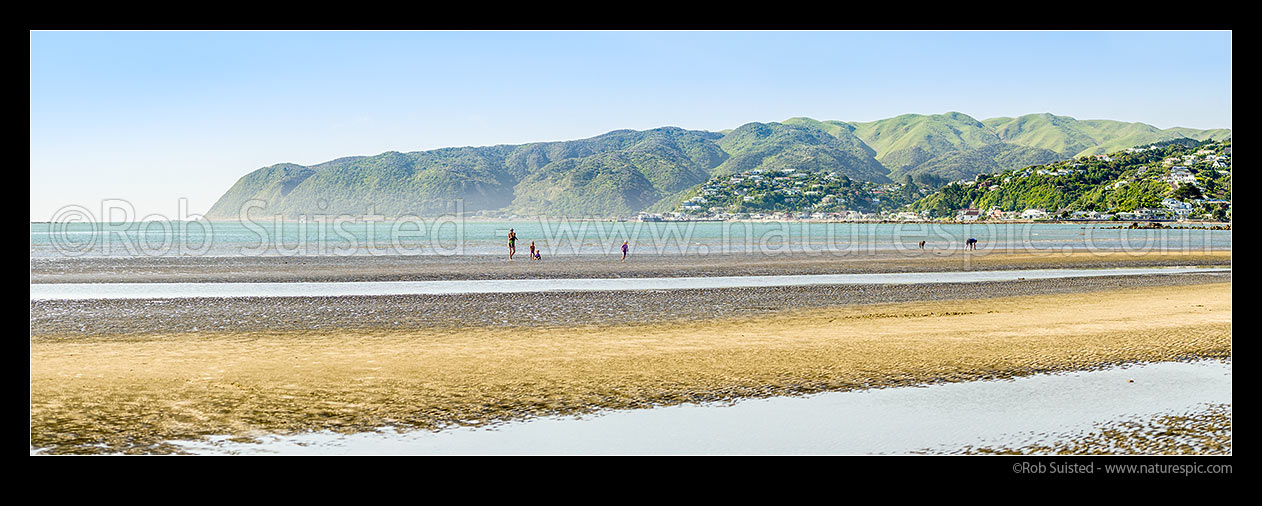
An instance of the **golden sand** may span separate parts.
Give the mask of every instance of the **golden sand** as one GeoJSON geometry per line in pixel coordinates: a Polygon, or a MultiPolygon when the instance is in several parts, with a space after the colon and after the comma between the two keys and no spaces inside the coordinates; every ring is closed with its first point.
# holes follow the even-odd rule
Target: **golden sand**
{"type": "Polygon", "coordinates": [[[79,339],[40,338],[31,341],[31,444],[52,453],[162,453],[176,450],[164,441],[222,434],[240,436],[318,430],[354,432],[389,426],[432,429],[452,424],[483,424],[535,415],[584,413],[595,410],[944,381],[961,381],[1094,367],[1124,362],[1231,356],[1231,287],[1230,282],[1075,294],[871,305],[783,312],[778,315],[653,324],[505,330],[492,328],[434,331],[343,331],[161,335],[79,339]]]}

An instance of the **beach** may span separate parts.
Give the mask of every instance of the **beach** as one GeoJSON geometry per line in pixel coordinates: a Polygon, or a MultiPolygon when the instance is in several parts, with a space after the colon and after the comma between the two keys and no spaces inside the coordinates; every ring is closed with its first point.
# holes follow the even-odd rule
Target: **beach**
{"type": "Polygon", "coordinates": [[[1034,455],[1196,456],[1198,462],[1124,474],[1231,474],[1233,358],[1232,30],[1137,31],[885,30],[64,30],[31,30],[28,261],[29,456],[217,455],[946,456],[952,465],[900,468],[899,459],[866,459],[856,468],[882,476],[959,474],[969,480],[1063,472],[1034,455]],[[1077,79],[1050,78],[1056,68],[1073,69],[1077,79]]]}
{"type": "MultiPolygon", "coordinates": [[[[351,297],[258,297],[151,300],[31,301],[32,446],[46,453],[181,453],[175,442],[224,435],[244,441],[270,434],[357,433],[392,427],[409,431],[488,425],[543,416],[590,413],[668,405],[1027,376],[1044,372],[1089,370],[1118,364],[1230,358],[1231,354],[1231,272],[1208,272],[968,283],[790,286],[692,290],[657,290],[351,297]]],[[[933,270],[965,261],[884,257],[848,263],[809,259],[704,259],[705,266],[669,267],[664,259],[647,259],[634,273],[759,272],[933,270]]],[[[1230,264],[1230,251],[1155,255],[977,255],[968,268],[1097,267],[1230,264]]],[[[253,268],[217,270],[224,280],[258,275],[253,268]]],[[[357,267],[333,268],[335,279],[370,275],[357,267]]],[[[577,272],[594,272],[596,262],[578,262],[577,272]]],[[[115,270],[118,275],[133,276],[150,265],[142,268],[115,270]]],[[[478,274],[472,266],[451,276],[478,274]]]]}
{"type": "Polygon", "coordinates": [[[1073,454],[1139,453],[1183,455],[1221,455],[1231,453],[1231,360],[1205,359],[1188,361],[1128,364],[1092,370],[1040,373],[1023,377],[692,403],[642,409],[604,410],[594,414],[540,416],[480,427],[469,426],[432,431],[392,428],[348,434],[326,431],[266,435],[247,441],[224,435],[174,443],[193,455],[798,455],[1073,454]]]}
{"type": "Polygon", "coordinates": [[[637,254],[633,251],[625,264],[615,255],[587,255],[545,256],[543,261],[529,261],[523,253],[510,263],[505,255],[475,255],[285,256],[187,257],[171,256],[31,258],[31,283],[266,282],[413,281],[475,279],[514,279],[642,277],[795,275],[982,270],[1148,267],[1192,265],[1231,265],[1231,249],[1101,250],[1071,249],[1067,250],[991,249],[975,251],[920,249],[882,250],[864,252],[757,254],[714,253],[705,255],[637,254]]]}
{"type": "Polygon", "coordinates": [[[257,297],[208,297],[204,298],[41,300],[31,302],[31,335],[36,338],[70,340],[86,337],[112,338],[120,336],[201,333],[342,330],[377,330],[450,329],[493,327],[521,329],[594,325],[618,325],[667,321],[700,322],[730,316],[773,316],[787,311],[890,303],[980,299],[1019,295],[1088,294],[1124,287],[1176,286],[1230,281],[1230,272],[1187,273],[1175,275],[1155,274],[1144,275],[1081,277],[964,283],[889,284],[742,287],[737,288],[606,291],[551,291],[508,293],[467,293],[431,295],[257,297]]]}

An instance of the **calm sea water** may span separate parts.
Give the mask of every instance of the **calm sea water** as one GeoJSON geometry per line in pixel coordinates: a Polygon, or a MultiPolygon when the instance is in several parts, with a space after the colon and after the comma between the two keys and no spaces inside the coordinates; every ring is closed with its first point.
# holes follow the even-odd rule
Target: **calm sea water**
{"type": "Polygon", "coordinates": [[[34,258],[172,256],[449,255],[506,255],[509,229],[516,231],[518,252],[528,252],[531,242],[546,255],[618,255],[625,240],[634,255],[702,255],[716,253],[827,253],[840,254],[917,248],[922,240],[930,250],[960,250],[969,237],[978,239],[978,250],[1017,248],[1030,251],[1093,250],[1218,250],[1231,248],[1231,231],[1107,229],[1095,224],[909,224],[762,222],[611,222],[526,219],[510,222],[461,221],[444,218],[426,220],[309,222],[183,222],[161,221],[122,223],[30,223],[30,255],[34,258]]]}

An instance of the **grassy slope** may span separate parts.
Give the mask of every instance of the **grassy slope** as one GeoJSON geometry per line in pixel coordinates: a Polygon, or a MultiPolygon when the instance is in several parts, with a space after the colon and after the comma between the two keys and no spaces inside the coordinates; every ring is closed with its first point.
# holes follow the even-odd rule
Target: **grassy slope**
{"type": "Polygon", "coordinates": [[[752,123],[724,132],[692,131],[671,127],[642,131],[620,130],[587,139],[508,146],[450,148],[412,153],[388,152],[373,156],[343,158],[309,167],[283,163],[253,171],[234,184],[206,214],[213,219],[234,219],[250,199],[262,199],[267,207],[253,210],[253,215],[362,214],[369,210],[389,216],[448,212],[457,200],[463,200],[464,211],[499,210],[521,214],[558,213],[587,215],[600,213],[631,214],[644,209],[665,210],[711,176],[755,169],[799,169],[838,171],[854,179],[883,182],[926,172],[952,179],[1047,161],[1052,152],[1061,158],[1106,152],[1172,138],[1230,138],[1230,130],[1157,129],[1148,125],[1039,114],[979,121],[962,113],[934,115],[910,114],[863,124],[795,117],[780,123],[752,123]]]}
{"type": "Polygon", "coordinates": [[[981,122],[962,113],[953,112],[939,115],[927,115],[909,114],[867,123],[853,123],[855,134],[877,152],[876,158],[893,171],[906,171],[947,152],[979,148],[1000,142],[999,138],[981,122]]]}

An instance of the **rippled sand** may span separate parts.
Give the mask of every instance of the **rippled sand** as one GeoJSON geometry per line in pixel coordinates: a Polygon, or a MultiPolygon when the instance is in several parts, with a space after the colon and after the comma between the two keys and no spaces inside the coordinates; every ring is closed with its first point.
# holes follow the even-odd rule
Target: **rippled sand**
{"type": "Polygon", "coordinates": [[[1232,404],[1209,404],[1200,409],[1178,414],[1159,415],[1146,419],[1128,419],[1097,424],[1095,430],[1082,433],[1065,435],[1047,442],[1015,447],[965,447],[957,453],[983,455],[1230,455],[1232,451],[1232,404]]]}
{"type": "Polygon", "coordinates": [[[1092,292],[1128,287],[1188,285],[1231,281],[1231,272],[1061,278],[961,283],[825,285],[659,290],[366,296],[234,297],[160,299],[38,300],[30,302],[31,336],[64,339],[140,334],[203,333],[353,329],[385,332],[421,329],[478,327],[529,328],[586,325],[612,325],[690,320],[694,321],[733,316],[774,315],[787,310],[895,302],[990,298],[1020,295],[1079,293],[1089,297],[1092,292]]]}
{"type": "Polygon", "coordinates": [[[160,453],[176,450],[163,442],[219,434],[252,435],[324,430],[358,432],[387,425],[431,429],[455,424],[474,425],[535,415],[578,413],[686,402],[1016,376],[1048,371],[1085,369],[1123,362],[1175,360],[1231,356],[1231,285],[1227,281],[1175,286],[1147,286],[1065,293],[969,299],[967,294],[951,299],[824,307],[681,320],[529,327],[470,326],[401,329],[359,328],[193,332],[155,332],[98,337],[41,335],[31,341],[31,443],[52,453],[160,453]]]}

